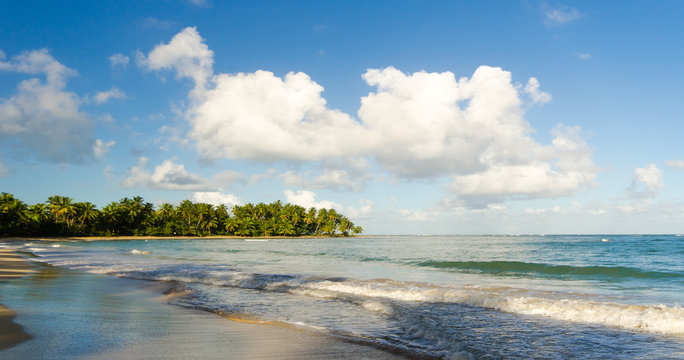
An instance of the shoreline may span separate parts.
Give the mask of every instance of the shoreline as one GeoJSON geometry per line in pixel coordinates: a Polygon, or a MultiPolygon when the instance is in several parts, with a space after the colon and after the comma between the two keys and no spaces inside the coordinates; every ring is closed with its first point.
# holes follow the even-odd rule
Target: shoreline
{"type": "MultiPolygon", "coordinates": [[[[16,316],[16,312],[0,304],[0,351],[13,347],[33,338],[33,336],[25,331],[21,325],[14,322],[16,316]]],[[[31,265],[13,251],[6,249],[0,249],[0,281],[9,281],[14,279],[18,279],[24,276],[35,272],[31,265]]]]}
{"type": "Polygon", "coordinates": [[[185,295],[171,283],[128,279],[46,266],[33,266],[14,251],[1,248],[0,269],[4,266],[24,267],[22,272],[14,272],[11,279],[0,290],[2,300],[12,311],[0,305],[0,329],[7,330],[9,335],[0,337],[12,341],[0,347],[0,357],[10,359],[67,357],[89,359],[132,358],[149,358],[152,353],[156,357],[174,359],[197,358],[224,358],[228,356],[233,359],[269,358],[292,359],[331,359],[346,358],[391,359],[423,358],[411,353],[324,333],[290,324],[265,322],[231,314],[220,314],[170,304],[172,298],[185,295]],[[19,324],[13,321],[19,313],[19,324]]]}
{"type": "Polygon", "coordinates": [[[257,236],[251,237],[245,236],[214,235],[210,236],[85,236],[81,237],[77,236],[53,237],[19,237],[15,236],[7,237],[0,237],[0,241],[15,242],[37,241],[50,242],[86,241],[115,241],[138,240],[210,240],[233,239],[243,239],[247,240],[254,239],[307,239],[316,239],[339,238],[343,239],[350,238],[362,238],[369,237],[365,235],[343,236],[301,236],[297,237],[293,236],[257,236]]]}

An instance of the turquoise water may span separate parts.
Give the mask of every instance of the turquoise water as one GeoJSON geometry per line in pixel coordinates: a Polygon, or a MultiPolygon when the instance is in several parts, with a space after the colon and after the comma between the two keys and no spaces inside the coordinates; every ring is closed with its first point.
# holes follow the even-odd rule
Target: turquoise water
{"type": "Polygon", "coordinates": [[[645,235],[559,236],[390,236],[318,239],[259,239],[122,241],[8,244],[3,245],[35,253],[38,261],[77,270],[143,280],[172,281],[190,295],[175,301],[175,305],[289,323],[340,336],[360,339],[422,355],[451,358],[684,358],[684,310],[678,304],[684,297],[684,237],[672,235],[645,235]]]}

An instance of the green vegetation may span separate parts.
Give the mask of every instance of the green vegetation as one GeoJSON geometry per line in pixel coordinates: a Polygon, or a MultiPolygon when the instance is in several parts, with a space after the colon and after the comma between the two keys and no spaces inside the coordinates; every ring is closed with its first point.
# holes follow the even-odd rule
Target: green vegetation
{"type": "Polygon", "coordinates": [[[146,202],[140,197],[124,198],[117,202],[112,202],[99,211],[94,204],[87,202],[75,202],[70,198],[56,195],[51,197],[44,203],[38,203],[30,206],[10,194],[3,192],[0,196],[0,236],[199,236],[222,235],[253,236],[273,236],[340,235],[345,236],[362,233],[362,228],[353,224],[349,219],[332,209],[306,209],[300,206],[289,204],[283,204],[279,201],[268,204],[249,204],[233,207],[231,212],[225,205],[215,206],[204,203],[194,203],[186,199],[177,206],[165,203],[156,208],[150,203],[146,202]]]}

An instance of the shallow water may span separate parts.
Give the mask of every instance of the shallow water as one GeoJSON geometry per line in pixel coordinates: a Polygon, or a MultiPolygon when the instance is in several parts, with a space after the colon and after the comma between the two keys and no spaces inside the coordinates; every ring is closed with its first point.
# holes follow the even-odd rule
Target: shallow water
{"type": "Polygon", "coordinates": [[[190,292],[189,296],[175,301],[180,306],[289,323],[437,357],[512,358],[684,358],[684,310],[676,303],[684,298],[684,236],[603,236],[400,236],[316,239],[272,239],[256,242],[239,239],[205,240],[104,241],[100,242],[5,244],[37,255],[39,261],[66,268],[135,279],[172,281],[190,292]]]}

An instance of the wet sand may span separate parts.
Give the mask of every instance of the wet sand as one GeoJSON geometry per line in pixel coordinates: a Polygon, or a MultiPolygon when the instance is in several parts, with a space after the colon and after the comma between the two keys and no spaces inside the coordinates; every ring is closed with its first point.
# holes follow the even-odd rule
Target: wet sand
{"type": "MultiPolygon", "coordinates": [[[[317,332],[286,325],[253,323],[246,321],[234,321],[216,314],[170,305],[164,291],[170,289],[170,284],[123,279],[39,265],[30,276],[4,282],[0,292],[3,303],[17,312],[15,321],[24,328],[12,322],[12,313],[2,317],[1,327],[14,336],[23,334],[25,338],[0,352],[0,359],[53,359],[58,358],[103,359],[123,358],[130,359],[186,359],[191,358],[214,359],[393,359],[405,357],[363,344],[355,343],[317,332]]],[[[0,264],[10,272],[26,265],[25,271],[31,271],[31,265],[10,259],[0,264]]]]}
{"type": "MultiPolygon", "coordinates": [[[[6,349],[33,338],[25,332],[21,326],[13,321],[16,315],[15,312],[0,304],[0,350],[6,349]]],[[[34,272],[33,267],[12,251],[5,249],[0,249],[0,281],[19,278],[27,274],[34,272]]]]}
{"type": "Polygon", "coordinates": [[[0,248],[0,280],[15,279],[34,272],[34,266],[28,263],[20,256],[8,249],[4,249],[0,248]]]}

